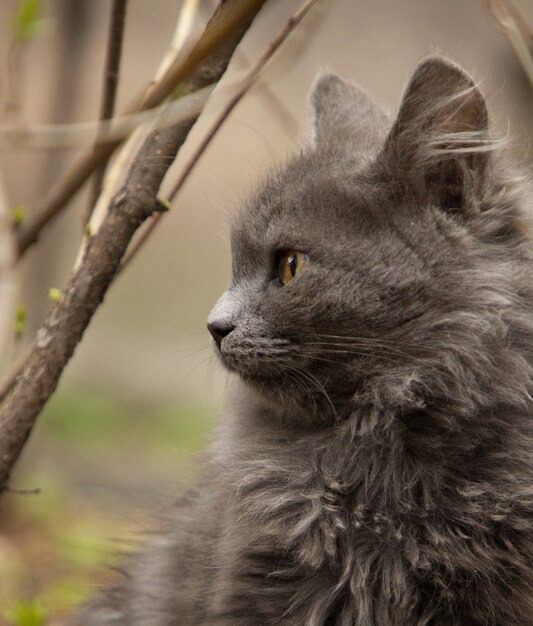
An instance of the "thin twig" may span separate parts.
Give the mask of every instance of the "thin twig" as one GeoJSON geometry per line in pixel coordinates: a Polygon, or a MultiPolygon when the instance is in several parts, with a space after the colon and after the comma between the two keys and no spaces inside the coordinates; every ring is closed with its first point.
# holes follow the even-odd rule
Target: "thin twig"
{"type": "Polygon", "coordinates": [[[515,22],[521,33],[528,48],[533,52],[533,33],[518,9],[514,5],[511,0],[488,0],[489,9],[498,26],[504,31],[505,30],[500,21],[502,17],[510,16],[515,22]]]}
{"type": "Polygon", "coordinates": [[[14,264],[15,258],[15,246],[13,222],[3,178],[0,171],[0,359],[4,359],[8,351],[14,332],[15,294],[14,264]]]}
{"type": "MultiPolygon", "coordinates": [[[[267,64],[290,34],[315,4],[321,0],[306,0],[291,16],[283,28],[271,42],[267,48],[247,73],[234,94],[228,101],[192,155],[186,163],[168,196],[168,203],[173,201],[207,148],[233,110],[254,84],[267,64]]],[[[162,218],[164,213],[159,212],[153,214],[137,238],[130,247],[121,264],[119,271],[123,271],[144,244],[162,218]]]]}
{"type": "MultiPolygon", "coordinates": [[[[112,139],[121,138],[135,131],[136,141],[133,136],[125,143],[106,176],[105,191],[98,199],[104,209],[97,225],[90,222],[94,234],[104,218],[126,170],[126,166],[130,164],[142,144],[148,137],[148,131],[153,130],[153,122],[156,117],[161,118],[161,114],[168,105],[164,120],[170,125],[182,123],[192,115],[198,116],[212,90],[212,86],[208,86],[180,99],[173,103],[120,118],[116,118],[103,125],[98,122],[25,128],[25,132],[44,142],[43,146],[67,146],[66,136],[69,141],[82,141],[87,144],[86,134],[88,130],[94,133],[100,125],[100,140],[108,141],[112,139]]],[[[190,26],[194,16],[190,0],[181,10],[171,44],[157,71],[154,82],[162,78],[183,50],[185,28],[190,26]]],[[[28,355],[24,355],[12,368],[10,372],[0,385],[0,404],[12,389],[23,370],[28,355]]],[[[74,268],[77,271],[85,255],[86,247],[91,238],[86,237],[74,268]]],[[[10,126],[4,129],[6,132],[14,127],[10,126]]],[[[3,129],[0,125],[0,141],[3,129]]],[[[11,308],[6,306],[3,310],[11,308]]]]}
{"type": "Polygon", "coordinates": [[[11,370],[7,376],[2,382],[0,386],[0,406],[7,395],[13,388],[16,382],[19,375],[21,374],[23,367],[25,361],[23,360],[15,366],[11,368],[11,370]]]}
{"type": "MultiPolygon", "coordinates": [[[[105,178],[102,192],[97,200],[90,220],[85,227],[85,236],[80,247],[75,265],[76,270],[83,259],[90,238],[97,232],[105,218],[113,196],[118,190],[120,182],[131,163],[134,156],[141,144],[154,129],[153,119],[139,125],[120,149],[105,178]]],[[[186,47],[196,29],[198,0],[185,0],[181,8],[170,46],[164,56],[157,70],[152,85],[162,79],[172,65],[187,52],[186,47]]],[[[187,96],[183,96],[176,102],[159,107],[159,126],[162,120],[172,120],[174,108],[183,107],[189,98],[198,98],[207,90],[211,91],[212,87],[205,87],[187,96]],[[160,114],[165,106],[167,107],[164,118],[160,114]]],[[[198,110],[198,115],[210,94],[206,93],[205,98],[198,110]]],[[[174,123],[179,123],[181,119],[176,119],[174,123]]]]}
{"type": "Polygon", "coordinates": [[[192,35],[198,12],[199,4],[199,0],[184,0],[180,12],[176,26],[170,46],[165,55],[152,82],[154,84],[161,80],[163,77],[182,54],[188,41],[192,35]]]}
{"type": "Polygon", "coordinates": [[[22,85],[24,81],[24,66],[23,59],[26,46],[24,42],[14,38],[11,42],[8,49],[6,58],[7,72],[7,99],[5,105],[5,114],[8,119],[15,119],[20,116],[22,85]]]}
{"type": "Polygon", "coordinates": [[[524,20],[519,12],[509,0],[488,0],[488,6],[496,22],[502,31],[506,34],[523,69],[532,87],[533,87],[533,34],[528,28],[524,20]]]}
{"type": "Polygon", "coordinates": [[[10,487],[9,485],[5,487],[5,491],[8,493],[12,493],[18,495],[37,495],[41,493],[42,489],[40,488],[25,489],[21,489],[10,487]]]}
{"type": "MultiPolygon", "coordinates": [[[[194,91],[197,85],[189,85],[190,78],[205,61],[226,46],[228,33],[234,32],[253,15],[254,16],[265,0],[241,0],[234,3],[228,1],[224,6],[228,6],[228,10],[221,13],[214,24],[196,44],[184,60],[178,59],[159,82],[152,86],[140,97],[134,100],[125,110],[125,115],[158,106],[174,91],[177,86],[187,81],[187,91],[194,91]]],[[[67,170],[63,176],[51,189],[37,209],[38,216],[32,225],[21,231],[18,237],[18,258],[22,256],[28,248],[36,242],[42,230],[64,207],[83,185],[96,168],[109,157],[120,143],[118,140],[104,144],[99,144],[83,155],[67,170]]],[[[206,84],[214,81],[209,79],[206,84]]]]}
{"type": "MultiPolygon", "coordinates": [[[[272,88],[269,82],[264,81],[255,87],[255,92],[257,96],[264,99],[266,105],[270,107],[273,115],[278,121],[280,125],[289,136],[293,136],[297,134],[299,127],[298,121],[293,113],[287,105],[272,88]]],[[[252,62],[242,47],[238,52],[237,58],[242,59],[245,65],[245,69],[251,68],[252,62]]]]}
{"type": "MultiPolygon", "coordinates": [[[[0,491],[6,487],[12,467],[19,456],[38,415],[55,388],[64,369],[115,276],[126,249],[138,228],[157,207],[157,194],[162,181],[177,152],[184,142],[195,121],[190,122],[155,131],[141,147],[121,189],[115,196],[101,228],[91,240],[81,265],[72,275],[59,300],[53,307],[31,346],[21,370],[13,386],[6,396],[0,408],[0,491]],[[146,168],[146,162],[153,159],[154,167],[146,168]]],[[[212,55],[190,75],[190,81],[195,89],[219,79],[224,72],[235,48],[263,3],[257,1],[254,10],[249,12],[226,33],[224,46],[217,55],[212,55]]],[[[221,18],[238,4],[242,6],[239,0],[227,0],[205,31],[209,38],[219,22],[228,23],[221,18]]]]}
{"type": "Polygon", "coordinates": [[[62,124],[0,125],[0,149],[6,148],[11,151],[15,148],[25,148],[38,149],[85,147],[89,144],[105,143],[122,140],[132,134],[140,125],[156,121],[163,122],[168,126],[183,121],[196,111],[202,109],[212,89],[211,85],[182,97],[178,100],[144,111],[124,116],[118,116],[111,119],[102,121],[98,120],[62,124]]]}
{"type": "MultiPolygon", "coordinates": [[[[105,66],[103,78],[103,85],[100,115],[100,120],[107,120],[113,118],[120,73],[120,65],[128,0],[112,0],[105,66]]],[[[92,190],[87,211],[84,217],[83,224],[88,221],[94,205],[101,191],[107,163],[105,160],[94,173],[92,190]]]]}
{"type": "MultiPolygon", "coordinates": [[[[85,237],[73,270],[78,270],[85,256],[87,246],[106,216],[114,194],[118,191],[118,187],[134,157],[143,143],[148,137],[148,133],[153,130],[153,123],[156,118],[162,119],[161,113],[166,109],[164,120],[168,125],[183,123],[193,115],[199,115],[214,87],[207,86],[179,99],[175,102],[111,120],[101,125],[100,121],[71,124],[25,127],[24,132],[25,138],[29,135],[42,140],[46,148],[51,145],[65,147],[68,141],[82,141],[87,144],[86,133],[100,131],[99,141],[109,141],[113,139],[121,139],[129,134],[133,133],[121,149],[111,168],[106,174],[104,190],[98,199],[98,205],[94,211],[98,214],[98,207],[102,206],[101,215],[92,215],[98,220],[91,220],[90,228],[92,232],[90,237],[85,237]]],[[[170,46],[157,70],[153,83],[161,79],[183,51],[187,38],[184,33],[190,29],[194,20],[197,0],[186,0],[181,10],[170,46]]],[[[23,369],[27,356],[25,354],[12,368],[10,372],[0,385],[0,404],[14,386],[23,369]]],[[[0,126],[0,146],[2,133],[14,132],[12,126],[4,127],[0,126]]]]}

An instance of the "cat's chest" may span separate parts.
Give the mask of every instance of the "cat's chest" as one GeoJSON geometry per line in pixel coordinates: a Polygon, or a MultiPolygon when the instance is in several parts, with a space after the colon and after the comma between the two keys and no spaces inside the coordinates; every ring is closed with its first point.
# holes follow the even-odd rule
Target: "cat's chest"
{"type": "Polygon", "coordinates": [[[235,491],[238,504],[238,519],[251,529],[259,542],[269,545],[277,545],[301,566],[312,569],[327,567],[345,571],[351,567],[351,561],[361,548],[375,553],[404,545],[409,531],[409,514],[397,506],[385,507],[382,502],[374,501],[365,493],[364,475],[347,485],[343,476],[326,475],[316,471],[316,466],[303,460],[297,465],[272,462],[267,463],[253,462],[243,469],[235,491]]]}
{"type": "Polygon", "coordinates": [[[475,537],[490,532],[483,519],[485,512],[466,497],[429,508],[424,498],[414,496],[423,490],[412,483],[411,497],[406,496],[407,491],[398,487],[397,497],[385,497],[386,484],[372,483],[363,471],[349,482],[342,473],[336,476],[317,471],[317,465],[301,459],[298,463],[264,462],[256,461],[243,466],[235,491],[237,514],[236,532],[252,538],[247,545],[267,546],[276,555],[271,558],[271,575],[278,569],[284,576],[291,568],[300,575],[312,576],[325,574],[336,588],[359,589],[372,596],[377,585],[393,578],[411,581],[425,579],[447,567],[458,567],[469,575],[476,575],[475,537]]]}
{"type": "Polygon", "coordinates": [[[257,469],[245,477],[237,491],[239,502],[234,530],[241,557],[237,565],[239,579],[248,581],[253,579],[262,595],[270,593],[283,605],[283,612],[294,615],[296,624],[329,624],[327,616],[346,612],[346,622],[336,621],[330,622],[353,624],[357,614],[360,624],[372,623],[374,597],[384,594],[383,585],[390,585],[395,578],[399,580],[389,599],[391,603],[408,593],[407,585],[409,565],[405,553],[411,551],[411,566],[422,566],[422,555],[406,528],[405,522],[365,500],[361,489],[349,490],[337,481],[306,470],[302,464],[297,484],[289,484],[289,470],[275,472],[272,466],[263,473],[257,469]]]}

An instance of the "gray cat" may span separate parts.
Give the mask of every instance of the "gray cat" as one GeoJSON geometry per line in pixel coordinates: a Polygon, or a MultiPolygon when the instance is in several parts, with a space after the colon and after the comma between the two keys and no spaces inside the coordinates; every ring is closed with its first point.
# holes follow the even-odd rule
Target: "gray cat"
{"type": "Polygon", "coordinates": [[[471,78],[452,62],[429,57],[416,68],[393,125],[362,91],[331,74],[320,77],[312,92],[315,144],[268,180],[232,227],[233,279],[211,314],[208,325],[223,365],[238,375],[240,387],[214,445],[198,488],[183,497],[170,528],[133,559],[122,583],[96,601],[77,623],[144,626],[210,625],[225,626],[524,626],[533,624],[533,248],[525,226],[525,184],[503,166],[490,138],[485,101],[471,78]]]}

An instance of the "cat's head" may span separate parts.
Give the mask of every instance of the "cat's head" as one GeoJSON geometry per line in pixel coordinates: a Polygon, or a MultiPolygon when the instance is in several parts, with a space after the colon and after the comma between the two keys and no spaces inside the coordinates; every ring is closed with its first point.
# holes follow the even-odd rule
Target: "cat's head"
{"type": "Polygon", "coordinates": [[[421,62],[408,84],[397,118],[393,123],[361,90],[331,74],[320,77],[312,92],[314,144],[283,169],[273,174],[235,221],[232,234],[233,272],[231,283],[210,314],[208,324],[223,363],[274,404],[293,414],[322,422],[344,417],[358,401],[380,406],[397,405],[401,411],[429,404],[441,394],[462,395],[470,383],[470,404],[480,399],[489,383],[476,380],[480,362],[489,371],[489,347],[505,335],[504,312],[513,305],[513,254],[523,237],[511,224],[516,212],[494,175],[485,101],[472,79],[458,65],[434,56],[421,62]]]}

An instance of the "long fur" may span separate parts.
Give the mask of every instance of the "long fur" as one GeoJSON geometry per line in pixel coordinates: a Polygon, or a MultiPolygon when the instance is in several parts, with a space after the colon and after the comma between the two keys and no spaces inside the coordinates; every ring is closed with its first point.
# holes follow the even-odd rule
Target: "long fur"
{"type": "Polygon", "coordinates": [[[236,388],[196,489],[183,499],[166,531],[131,561],[127,576],[114,590],[99,597],[75,623],[85,625],[186,626],[191,624],[265,626],[525,626],[533,624],[533,248],[521,225],[531,199],[525,181],[503,164],[490,137],[484,100],[470,77],[449,61],[431,57],[417,68],[393,126],[365,94],[330,75],[318,81],[313,95],[316,144],[270,178],[235,223],[233,236],[234,276],[228,292],[211,319],[233,325],[218,350],[224,365],[239,375],[236,388]],[[279,249],[305,249],[310,259],[299,275],[282,288],[272,261],[279,249]]]}

